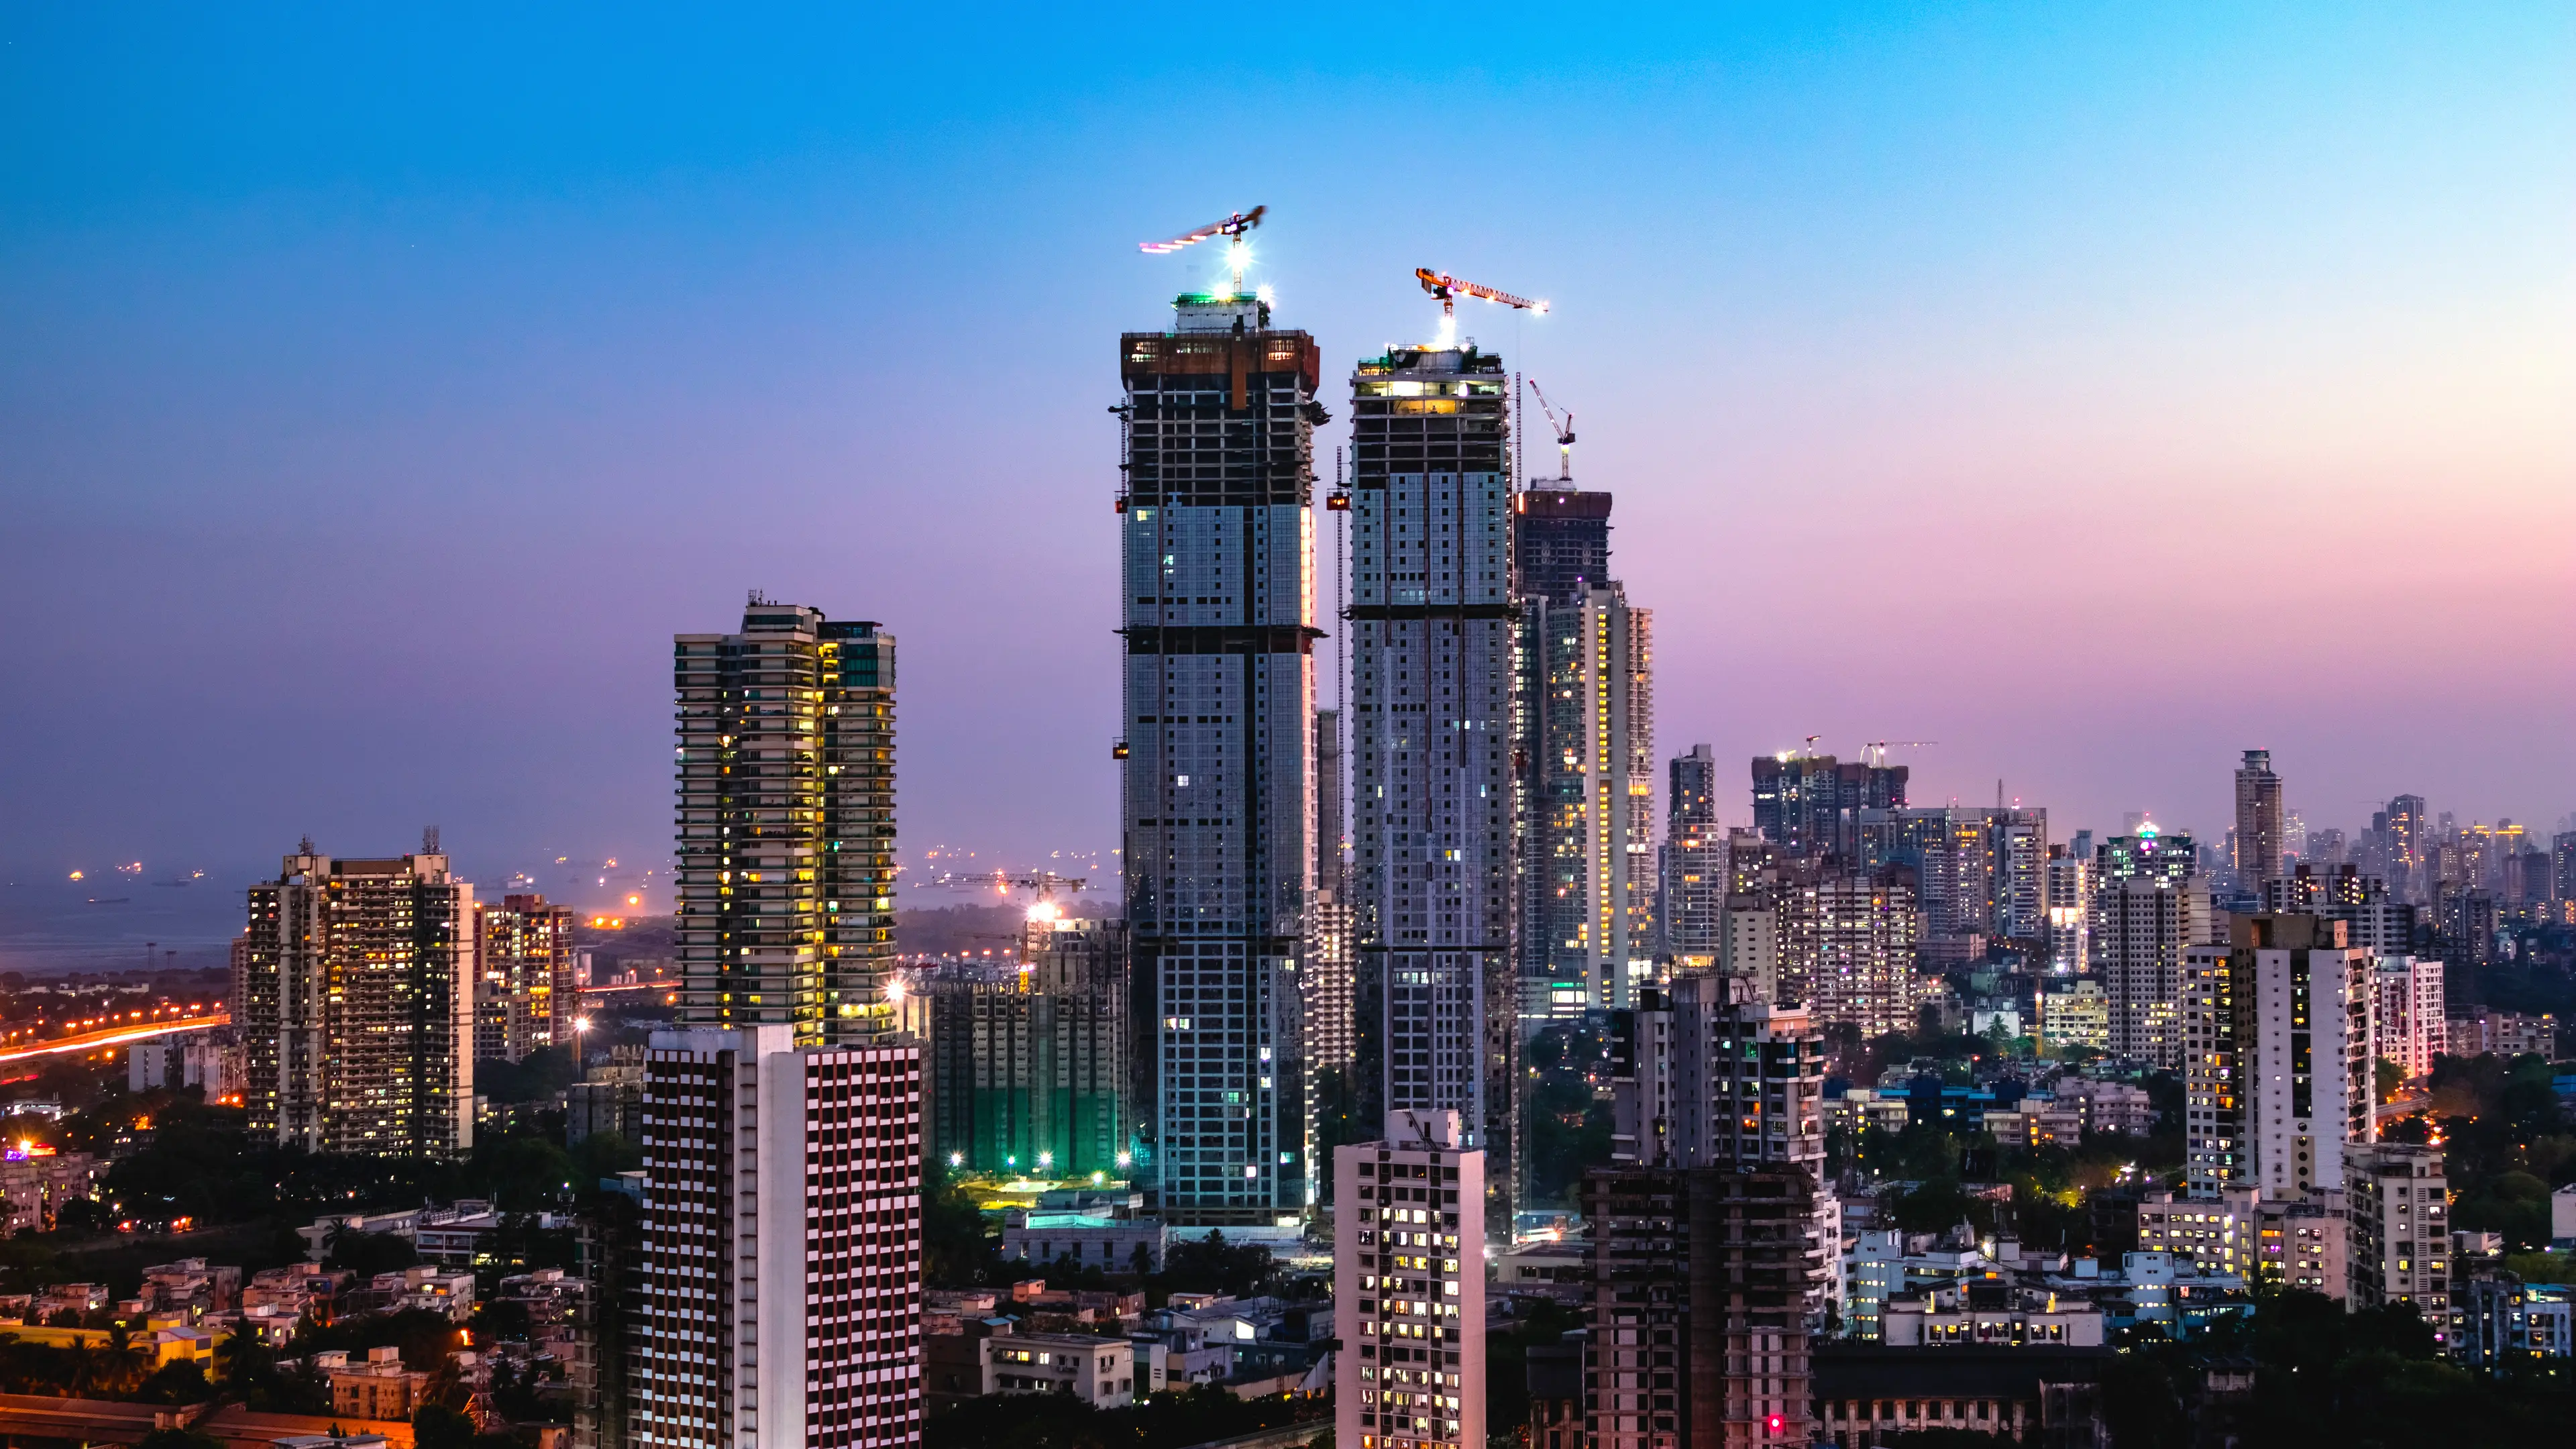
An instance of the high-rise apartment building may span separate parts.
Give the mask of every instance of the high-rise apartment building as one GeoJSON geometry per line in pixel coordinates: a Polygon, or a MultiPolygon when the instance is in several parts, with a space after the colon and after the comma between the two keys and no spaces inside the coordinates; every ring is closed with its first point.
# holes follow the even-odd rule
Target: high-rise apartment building
{"type": "Polygon", "coordinates": [[[2235,772],[2235,856],[2233,864],[2244,889],[2259,891],[2262,884],[2282,874],[2286,835],[2286,821],[2281,778],[2272,771],[2268,750],[2245,750],[2240,768],[2235,772]]]}
{"type": "Polygon", "coordinates": [[[1712,745],[1701,744],[1669,761],[1665,837],[1659,858],[1661,881],[1656,917],[1662,936],[1662,955],[1675,974],[1715,969],[1723,952],[1727,890],[1726,833],[1718,822],[1715,802],[1717,763],[1712,745]]]}
{"type": "Polygon", "coordinates": [[[2182,985],[2187,1181],[2193,1197],[2213,1197],[2228,1187],[2254,1187],[2267,1199],[2287,1201],[2341,1186],[2345,1145],[2373,1142],[2374,1023],[2377,990],[2368,953],[2345,945],[2342,924],[2306,915],[2258,915],[2232,919],[2228,945],[2196,944],[2186,948],[2182,985]]]}
{"type": "Polygon", "coordinates": [[[2349,943],[2376,954],[2401,954],[2412,948],[2415,908],[2395,900],[2380,877],[2363,873],[2357,864],[2315,865],[2303,862],[2292,866],[2288,874],[2262,883],[2262,909],[2273,914],[2311,914],[2346,922],[2349,943]]]}
{"type": "Polygon", "coordinates": [[[2386,810],[2375,815],[2384,833],[2392,866],[2391,877],[2410,904],[2424,904],[2428,898],[2424,878],[2426,849],[2431,845],[2432,821],[2424,796],[2401,794],[2391,798],[2386,810]]]}
{"type": "Polygon", "coordinates": [[[1785,929],[1780,991],[1784,1000],[1805,1000],[1819,1025],[1850,1024],[1866,1039],[1893,1032],[1914,1030],[1922,994],[1915,975],[1922,920],[1911,889],[1899,881],[1837,870],[1787,893],[1791,924],[1785,929]]]}
{"type": "Polygon", "coordinates": [[[2133,835],[2113,837],[2096,848],[2090,946],[2110,1003],[2110,1050],[2114,1055],[2144,1061],[2168,1071],[2180,1068],[2181,1041],[2177,1011],[2184,948],[2212,942],[2213,910],[2187,835],[2167,835],[2144,823],[2133,835]]]}
{"type": "Polygon", "coordinates": [[[282,861],[279,878],[249,888],[248,928],[240,946],[232,1006],[246,1061],[244,1098],[250,1132],[308,1151],[383,1156],[458,1156],[471,1149],[473,1121],[474,898],[472,885],[454,877],[432,831],[421,853],[394,858],[350,859],[321,855],[308,839],[282,861]]]}
{"type": "Polygon", "coordinates": [[[922,1094],[920,1050],[911,1044],[804,1046],[798,1022],[736,1028],[699,1027],[655,1033],[646,1056],[643,1137],[646,1180],[627,1340],[629,1434],[646,1449],[841,1449],[918,1445],[924,1413],[921,1376],[922,1094]]]}
{"type": "Polygon", "coordinates": [[[1130,1129],[1127,1106],[1129,1020],[1124,923],[1116,919],[1066,918],[1050,902],[1033,913],[1019,962],[924,967],[907,974],[898,1004],[898,1022],[927,1046],[925,1092],[929,1105],[929,1151],[954,1168],[986,1173],[1076,1178],[1099,1172],[1123,1178],[1129,1165],[1130,1129]]]}
{"type": "Polygon", "coordinates": [[[1512,498],[1507,462],[1509,377],[1499,358],[1468,343],[1452,348],[1397,347],[1360,363],[1353,376],[1352,601],[1347,613],[1352,659],[1353,815],[1364,974],[1376,989],[1385,1112],[1457,1112],[1464,1149],[1484,1151],[1488,1209],[1508,1221],[1517,1086],[1518,1004],[1512,957],[1516,854],[1512,498]]]}
{"type": "Polygon", "coordinates": [[[1530,797],[1523,939],[1525,989],[1558,1000],[1560,982],[1582,984],[1581,1011],[1627,1006],[1635,986],[1651,976],[1655,950],[1652,809],[1653,777],[1651,611],[1630,605],[1619,583],[1590,584],[1570,603],[1529,596],[1524,599],[1523,668],[1530,797]]]}
{"type": "Polygon", "coordinates": [[[2059,847],[2051,847],[2045,870],[2046,896],[2046,924],[2045,947],[2048,972],[2057,976],[2085,975],[2091,971],[2092,860],[2087,856],[2059,847]]]}
{"type": "Polygon", "coordinates": [[[572,1044],[574,1011],[577,1001],[572,942],[573,911],[535,894],[508,894],[499,904],[479,903],[476,908],[475,1054],[478,1060],[501,1059],[515,1062],[541,1047],[572,1044]]]}
{"type": "Polygon", "coordinates": [[[2379,1057],[2394,1062],[2409,1080],[2430,1074],[2435,1057],[2448,1051],[2444,963],[2437,959],[2400,954],[2373,956],[2377,999],[2374,1025],[2375,1049],[2379,1057]]]}
{"type": "Polygon", "coordinates": [[[1863,869],[1881,872],[1900,866],[1913,871],[1928,934],[1997,936],[2031,942],[2042,941],[2046,926],[2048,839],[2044,809],[1953,807],[1866,809],[1857,817],[1863,869]]]}
{"type": "MultiPolygon", "coordinates": [[[[1691,1168],[1799,1167],[1822,1180],[1825,1154],[1822,1109],[1825,1056],[1822,1034],[1804,1007],[1780,1007],[1752,996],[1742,982],[1703,974],[1680,979],[1667,991],[1643,988],[1638,1007],[1612,1014],[1613,1161],[1622,1165],[1691,1168]]],[[[1810,1199],[1814,1210],[1802,1225],[1802,1271],[1808,1328],[1820,1330],[1837,1295],[1841,1207],[1830,1192],[1818,1189],[1810,1199]]]]}
{"type": "Polygon", "coordinates": [[[1754,757],[1751,762],[1754,823],[1759,835],[1793,855],[1831,854],[1853,861],[1861,851],[1860,827],[1861,811],[1904,808],[1909,768],[1860,762],[1842,763],[1832,756],[1784,754],[1754,757]]]}
{"type": "Polygon", "coordinates": [[[1349,1306],[1337,1370],[1336,1442],[1372,1449],[1484,1449],[1486,1421],[1484,1170],[1487,1154],[1463,1145],[1464,1130],[1454,1110],[1390,1112],[1385,1140],[1335,1149],[1334,1299],[1349,1306]]]}
{"type": "Polygon", "coordinates": [[[2397,1304],[2412,1304],[2435,1328],[2437,1340],[2447,1346],[2451,1321],[2451,1243],[2443,1149],[2438,1145],[2382,1143],[2358,1148],[2345,1155],[2346,1204],[2350,1225],[2348,1304],[2354,1311],[2397,1304]]]}
{"type": "Polygon", "coordinates": [[[1346,775],[1340,711],[1318,710],[1315,717],[1317,804],[1314,929],[1312,949],[1300,983],[1303,1008],[1305,1070],[1310,1080],[1327,1071],[1348,1077],[1355,1065],[1356,1042],[1354,1018],[1358,937],[1346,851],[1346,775]]]}
{"type": "Polygon", "coordinates": [[[754,593],[736,633],[675,636],[677,843],[675,949],[681,976],[681,1021],[704,1026],[789,1025],[799,1045],[866,1041],[891,1030],[892,1010],[882,990],[893,961],[895,640],[872,621],[830,621],[819,609],[769,602],[754,593]]]}
{"type": "Polygon", "coordinates": [[[1581,1190],[1588,1231],[1591,1285],[1585,1365],[1590,1443],[1597,1449],[1734,1449],[1809,1443],[1812,1405],[1811,1338],[1803,1286],[1806,1226],[1813,1214],[1814,1177],[1804,1168],[1785,1166],[1734,1169],[1612,1166],[1587,1170],[1581,1190]]]}
{"type": "Polygon", "coordinates": [[[1588,588],[1609,582],[1609,521],[1613,494],[1534,486],[1513,497],[1516,520],[1514,555],[1520,594],[1569,604],[1580,599],[1588,588]]]}
{"type": "Polygon", "coordinates": [[[1121,510],[1124,646],[1124,871],[1133,968],[1131,988],[1155,1004],[1154,1190],[1165,1218],[1189,1224],[1262,1224],[1305,1207],[1313,1184],[1293,1060],[1302,1048],[1300,978],[1310,935],[1314,861],[1312,440],[1320,359],[1308,333],[1272,328],[1269,305],[1251,297],[1183,295],[1169,331],[1126,333],[1120,341],[1127,456],[1121,510]]]}

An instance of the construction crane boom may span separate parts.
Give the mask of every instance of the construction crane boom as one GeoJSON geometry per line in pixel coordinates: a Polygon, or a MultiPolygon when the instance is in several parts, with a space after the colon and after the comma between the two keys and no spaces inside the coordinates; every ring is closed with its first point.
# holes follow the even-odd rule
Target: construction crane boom
{"type": "Polygon", "coordinates": [[[1146,254],[1159,255],[1175,252],[1213,237],[1222,236],[1229,238],[1228,260],[1233,276],[1233,295],[1241,296],[1248,249],[1247,234],[1259,226],[1266,212],[1266,205],[1257,205],[1248,212],[1235,212],[1228,217],[1167,240],[1140,243],[1140,250],[1146,254]]]}
{"type": "Polygon", "coordinates": [[[1577,439],[1573,427],[1574,416],[1569,410],[1560,421],[1556,412],[1545,397],[1535,379],[1528,379],[1527,384],[1555,434],[1560,452],[1560,472],[1557,481],[1570,484],[1570,448],[1577,439]]]}
{"type": "Polygon", "coordinates": [[[1886,765],[1886,751],[1892,747],[1921,747],[1937,745],[1937,741],[1914,740],[1902,741],[1882,741],[1870,741],[1864,744],[1863,759],[1866,766],[1883,769],[1886,765]]]}
{"type": "Polygon", "coordinates": [[[1454,296],[1463,294],[1514,308],[1544,314],[1550,310],[1547,301],[1527,299],[1481,284],[1467,281],[1430,269],[1417,267],[1415,274],[1423,289],[1443,303],[1444,315],[1454,315],[1454,296]]]}

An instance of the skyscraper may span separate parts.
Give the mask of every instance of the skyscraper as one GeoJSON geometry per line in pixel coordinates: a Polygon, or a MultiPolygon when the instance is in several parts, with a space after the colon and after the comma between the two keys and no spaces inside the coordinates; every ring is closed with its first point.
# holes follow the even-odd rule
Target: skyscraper
{"type": "Polygon", "coordinates": [[[1657,882],[1650,866],[1653,775],[1651,611],[1630,605],[1620,583],[1588,585],[1570,603],[1524,597],[1523,688],[1530,789],[1523,940],[1525,991],[1546,991],[1553,1005],[1563,983],[1582,983],[1581,1011],[1628,1006],[1634,986],[1651,975],[1655,946],[1653,907],[1657,882]]]}
{"type": "Polygon", "coordinates": [[[2431,844],[2432,822],[2424,796],[2402,794],[2392,797],[2384,814],[2384,832],[2392,862],[2390,878],[2404,899],[2415,904],[2425,904],[2430,899],[2423,877],[2426,863],[2425,854],[2431,844]]]}
{"type": "Polygon", "coordinates": [[[539,894],[510,894],[498,904],[478,903],[474,911],[477,960],[475,995],[475,1054],[478,1060],[502,1059],[516,1062],[540,1047],[571,1044],[576,1001],[571,938],[573,915],[570,907],[549,903],[539,894]]]}
{"type": "Polygon", "coordinates": [[[2092,861],[2088,855],[2053,846],[2046,864],[2047,905],[2046,952],[2049,972],[2058,975],[2083,975],[2092,969],[2090,922],[2092,907],[2092,861]]]}
{"type": "Polygon", "coordinates": [[[2243,888],[2259,892],[2263,883],[2281,874],[2286,837],[2286,823],[2281,778],[2272,771],[2268,750],[2245,750],[2241,767],[2235,772],[2235,868],[2243,888]]]}
{"type": "Polygon", "coordinates": [[[1860,854],[1860,811],[1904,808],[1909,767],[1877,765],[1865,762],[1841,763],[1832,756],[1783,754],[1753,757],[1751,764],[1754,823],[1761,836],[1794,855],[1836,855],[1850,860],[1860,854]]]}
{"type": "Polygon", "coordinates": [[[1911,889],[1900,881],[1836,870],[1793,889],[1787,897],[1793,920],[1783,934],[1795,946],[1784,950],[1780,971],[1782,997],[1806,1001],[1818,1025],[1851,1024],[1864,1039],[1914,1029],[1923,990],[1915,975],[1922,920],[1911,889]]]}
{"type": "Polygon", "coordinates": [[[2199,876],[2189,835],[2164,835],[2149,822],[2132,835],[2115,837],[2096,847],[2090,945],[2110,1003],[2110,1052],[2169,1070],[2179,1068],[2182,1045],[2177,1007],[2185,947],[2212,943],[2213,915],[2205,883],[2199,876]]]}
{"type": "Polygon", "coordinates": [[[453,877],[432,830],[418,855],[351,860],[318,854],[309,839],[283,859],[278,879],[252,886],[232,1008],[246,1055],[245,1101],[250,1132],[312,1152],[441,1157],[464,1154],[473,1144],[474,887],[453,877]]]}
{"type": "Polygon", "coordinates": [[[1607,493],[1533,487],[1514,497],[1517,526],[1514,553],[1521,595],[1568,603],[1578,600],[1587,587],[1609,582],[1609,521],[1614,495],[1607,493]]]}
{"type": "Polygon", "coordinates": [[[1336,1442],[1382,1449],[1482,1449],[1486,1442],[1484,1224],[1478,1203],[1489,1194],[1483,1178],[1487,1154],[1461,1145],[1463,1129],[1453,1111],[1390,1112],[1385,1140],[1335,1149],[1335,1298],[1354,1306],[1338,1373],[1336,1442]]]}
{"type": "Polygon", "coordinates": [[[921,1435],[921,1060],[917,1045],[800,1046],[797,1022],[737,1028],[696,1027],[655,1033],[646,1056],[643,1139],[646,1185],[640,1218],[639,1287],[627,1303],[631,1433],[646,1449],[841,1449],[918,1445],[921,1435]]]}
{"type": "Polygon", "coordinates": [[[929,1104],[928,1150],[955,1167],[991,1173],[1079,1178],[1097,1171],[1124,1178],[1129,1145],[1126,1103],[1129,1027],[1124,923],[1116,919],[1067,918],[1049,901],[1033,911],[1018,962],[932,966],[908,973],[897,1018],[927,1045],[924,1092],[929,1104]]]}
{"type": "Polygon", "coordinates": [[[1311,1199],[1305,1118],[1290,1060],[1301,1050],[1299,981],[1311,928],[1314,834],[1312,443],[1320,358],[1308,333],[1272,329],[1269,305],[1252,297],[1184,294],[1170,330],[1121,336],[1126,451],[1121,523],[1124,637],[1124,863],[1134,991],[1155,1004],[1154,1190],[1164,1217],[1185,1224],[1268,1224],[1311,1199]]]}
{"type": "Polygon", "coordinates": [[[1355,837],[1364,970],[1378,985],[1384,1110],[1459,1113],[1463,1148],[1484,1151],[1490,1213],[1510,1212],[1518,1037],[1511,943],[1515,861],[1513,629],[1508,379],[1499,358],[1468,343],[1452,348],[1395,347],[1354,370],[1351,635],[1355,837]]]}
{"type": "Polygon", "coordinates": [[[2187,947],[2182,995],[2188,1181],[2193,1196],[2214,1197],[2227,1187],[2252,1185],[2267,1198],[2284,1201],[2342,1188],[2344,1145],[2375,1141],[2372,1111],[2377,987],[2367,953],[2344,944],[2343,925],[2308,915],[2261,915],[2233,918],[2230,941],[2187,947]]]}
{"type": "Polygon", "coordinates": [[[1865,809],[1857,814],[1861,866],[1875,872],[1901,865],[1914,871],[1929,935],[1983,935],[2035,942],[2044,936],[2048,829],[2045,809],[1953,807],[1865,809]]]}
{"type": "Polygon", "coordinates": [[[1317,710],[1315,717],[1317,775],[1316,882],[1313,948],[1302,979],[1306,1067],[1310,1080],[1320,1073],[1335,1072],[1347,1079],[1354,1067],[1357,948],[1357,924],[1345,851],[1345,804],[1347,780],[1339,710],[1317,710]]]}
{"type": "Polygon", "coordinates": [[[1715,800],[1717,763],[1712,746],[1701,744],[1669,761],[1665,838],[1659,860],[1661,881],[1656,917],[1662,936],[1662,955],[1675,973],[1713,969],[1723,953],[1727,883],[1726,836],[1717,819],[1715,800]]]}
{"type": "Polygon", "coordinates": [[[677,847],[675,946],[681,977],[681,1021],[704,1026],[787,1025],[798,1045],[867,1041],[890,1030],[893,1018],[882,988],[893,959],[895,640],[872,621],[832,621],[815,608],[770,602],[754,593],[738,633],[675,636],[677,847]]]}

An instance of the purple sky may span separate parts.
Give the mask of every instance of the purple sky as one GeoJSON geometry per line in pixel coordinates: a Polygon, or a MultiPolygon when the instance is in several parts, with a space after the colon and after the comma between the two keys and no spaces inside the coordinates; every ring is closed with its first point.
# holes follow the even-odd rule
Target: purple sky
{"type": "Polygon", "coordinates": [[[2576,268],[2576,19],[2540,4],[2443,13],[2336,7],[1788,22],[1776,11],[1586,29],[1560,9],[1499,12],[1471,45],[1322,13],[1215,62],[1216,12],[734,24],[606,11],[588,22],[13,11],[0,30],[0,585],[12,650],[0,703],[0,868],[39,879],[127,860],[247,877],[307,832],[344,854],[405,849],[429,821],[480,879],[564,857],[658,862],[668,848],[668,636],[730,626],[747,588],[885,622],[902,638],[902,819],[907,854],[943,842],[1013,865],[1115,846],[1114,346],[1211,259],[1140,257],[1135,242],[1264,201],[1257,275],[1322,343],[1335,413],[1354,357],[1434,322],[1408,274],[1425,263],[1556,302],[1547,319],[1465,318],[1580,417],[1579,482],[1617,492],[1615,567],[1656,616],[1659,744],[1743,757],[1821,734],[1825,750],[1909,738],[1919,801],[2009,795],[2050,807],[2059,835],[2138,809],[2216,835],[2238,750],[2267,745],[2309,822],[2350,827],[2400,789],[2468,817],[2551,824],[2576,806],[2576,268]]]}

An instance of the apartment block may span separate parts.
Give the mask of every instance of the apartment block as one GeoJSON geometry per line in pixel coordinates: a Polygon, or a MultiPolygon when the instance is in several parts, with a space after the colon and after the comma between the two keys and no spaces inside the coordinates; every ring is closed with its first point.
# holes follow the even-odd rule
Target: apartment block
{"type": "Polygon", "coordinates": [[[919,1048],[909,1045],[831,1047],[799,1044],[795,1021],[740,1028],[697,1027],[654,1033],[648,1053],[644,1119],[645,1185],[627,1367],[635,1443],[755,1449],[918,1444],[922,1425],[922,1075],[919,1048]]]}
{"type": "Polygon", "coordinates": [[[1667,762],[1666,825],[1659,858],[1660,884],[1656,918],[1662,937],[1661,955],[1671,973],[1683,974],[1715,970],[1723,956],[1727,891],[1726,833],[1718,821],[1715,802],[1717,763],[1712,745],[1701,744],[1667,762]]]}
{"type": "Polygon", "coordinates": [[[868,1041],[892,1030],[892,1009],[883,991],[893,963],[895,640],[873,621],[831,621],[820,609],[771,602],[754,593],[736,634],[682,634],[674,639],[677,902],[674,931],[683,1021],[710,1026],[789,1025],[800,1046],[868,1041]]]}
{"type": "Polygon", "coordinates": [[[925,1045],[930,1151],[952,1167],[973,1172],[1071,1177],[1100,1172],[1124,1178],[1129,1162],[1127,970],[1123,921],[1065,917],[1050,903],[1032,917],[1020,963],[940,965],[915,969],[903,978],[897,1019],[925,1045]]]}
{"type": "Polygon", "coordinates": [[[477,947],[475,983],[475,1054],[478,1060],[501,1059],[516,1062],[537,1049],[571,1042],[577,995],[573,977],[572,910],[535,894],[507,894],[498,904],[478,903],[474,916],[477,947]]]}
{"type": "Polygon", "coordinates": [[[1335,1300],[1349,1306],[1337,1368],[1335,1441],[1365,1449],[1484,1449],[1486,1422],[1484,1152],[1464,1146],[1464,1128],[1453,1110],[1390,1112],[1385,1140],[1335,1149],[1335,1300]]]}
{"type": "Polygon", "coordinates": [[[2178,1012],[2184,951],[2189,945],[2214,943],[2215,917],[2206,885],[2197,876],[2193,843],[2187,835],[2165,835],[2148,823],[2133,836],[2115,837],[2096,849],[2090,937],[2092,955],[2110,1002],[2110,1051],[2167,1070],[2179,1070],[2183,1048],[2178,1012]]]}
{"type": "Polygon", "coordinates": [[[1454,347],[1395,347],[1357,364],[1352,377],[1354,464],[1351,477],[1351,752],[1356,771],[1353,811],[1363,974],[1376,986],[1384,1110],[1459,1113],[1466,1148],[1481,1150],[1495,1222],[1507,1221],[1518,1092],[1519,1001],[1512,954],[1517,869],[1515,641],[1520,607],[1513,595],[1509,377],[1500,358],[1467,342],[1454,347]]]}
{"type": "Polygon", "coordinates": [[[1833,756],[1783,752],[1751,760],[1754,825],[1760,836],[1793,856],[1833,855],[1849,862],[1861,857],[1861,812],[1904,808],[1909,768],[1866,762],[1840,762],[1833,756]]]}
{"type": "Polygon", "coordinates": [[[1270,1224],[1312,1200],[1302,1083],[1299,981],[1311,933],[1316,808],[1312,750],[1315,622],[1311,480],[1320,357],[1308,333],[1274,328],[1268,305],[1251,296],[1183,295],[1167,331],[1125,333],[1119,343],[1127,443],[1121,513],[1125,883],[1135,991],[1151,1005],[1155,1036],[1152,1175],[1162,1211],[1181,1224],[1270,1224]]]}
{"type": "Polygon", "coordinates": [[[2348,1303],[2357,1310],[2398,1303],[2414,1304],[2447,1343],[2450,1334],[2451,1250],[2448,1192],[2440,1147],[2417,1144],[2382,1143],[2354,1148],[2345,1158],[2347,1210],[2349,1214],[2348,1303]]]}
{"type": "Polygon", "coordinates": [[[1654,907],[1658,884],[1652,851],[1653,749],[1651,611],[1631,605],[1620,583],[1588,584],[1574,600],[1524,599],[1523,652],[1529,803],[1523,939],[1525,990],[1546,993],[1553,1015],[1626,1007],[1636,986],[1652,976],[1656,942],[1654,907]],[[1578,983],[1580,1000],[1565,1000],[1578,983]]]}
{"type": "Polygon", "coordinates": [[[320,855],[307,840],[283,860],[279,877],[249,888],[249,925],[238,960],[233,1008],[245,1055],[244,1097],[251,1131],[309,1151],[392,1156],[456,1156],[471,1150],[473,1122],[474,897],[472,884],[454,878],[432,832],[418,855],[353,860],[320,855]]]}

